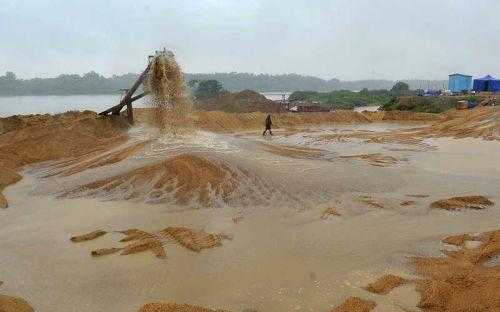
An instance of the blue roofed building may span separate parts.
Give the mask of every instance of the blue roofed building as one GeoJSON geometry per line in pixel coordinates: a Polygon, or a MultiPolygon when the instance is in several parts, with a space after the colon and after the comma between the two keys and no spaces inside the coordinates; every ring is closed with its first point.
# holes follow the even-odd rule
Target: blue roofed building
{"type": "Polygon", "coordinates": [[[500,92],[500,80],[493,77],[489,75],[486,76],[481,78],[475,79],[474,78],[473,89],[474,91],[479,92],[485,91],[490,92],[500,92]]]}
{"type": "Polygon", "coordinates": [[[456,93],[468,92],[471,90],[472,82],[472,77],[473,76],[456,73],[457,74],[453,74],[449,75],[449,81],[448,88],[451,92],[456,93]]]}

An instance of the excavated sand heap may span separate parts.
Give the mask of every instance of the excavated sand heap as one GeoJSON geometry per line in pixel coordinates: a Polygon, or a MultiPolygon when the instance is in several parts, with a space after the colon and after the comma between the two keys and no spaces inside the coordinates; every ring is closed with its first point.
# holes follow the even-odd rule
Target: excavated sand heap
{"type": "Polygon", "coordinates": [[[181,205],[198,204],[203,207],[214,207],[219,202],[228,203],[232,195],[239,189],[242,180],[250,179],[249,173],[233,168],[223,162],[191,154],[180,154],[157,163],[151,164],[132,170],[120,175],[114,176],[83,185],[62,195],[64,197],[95,196],[104,195],[112,199],[139,199],[157,203],[171,201],[181,205]]]}
{"type": "Polygon", "coordinates": [[[154,108],[153,119],[153,124],[162,130],[167,130],[174,134],[185,131],[191,127],[190,113],[191,111],[191,103],[186,95],[185,84],[182,72],[172,52],[163,52],[155,56],[151,62],[148,76],[146,84],[146,88],[150,93],[150,105],[154,108]]]}

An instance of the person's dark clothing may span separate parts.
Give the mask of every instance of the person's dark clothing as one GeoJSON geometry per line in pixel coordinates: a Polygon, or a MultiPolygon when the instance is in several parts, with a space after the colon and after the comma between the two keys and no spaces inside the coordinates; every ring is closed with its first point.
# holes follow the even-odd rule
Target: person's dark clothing
{"type": "Polygon", "coordinates": [[[268,130],[271,135],[272,135],[272,130],[271,132],[272,123],[271,116],[272,115],[268,114],[265,121],[265,128],[266,128],[263,133],[264,136],[268,130]]]}

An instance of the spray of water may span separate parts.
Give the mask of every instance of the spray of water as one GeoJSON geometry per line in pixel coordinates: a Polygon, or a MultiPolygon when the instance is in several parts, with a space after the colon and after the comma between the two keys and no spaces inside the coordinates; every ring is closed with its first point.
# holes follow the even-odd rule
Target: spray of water
{"type": "Polygon", "coordinates": [[[163,131],[168,131],[173,134],[179,134],[184,133],[190,130],[192,122],[190,116],[192,106],[190,101],[186,94],[186,88],[182,72],[172,52],[168,51],[164,51],[157,54],[152,58],[146,86],[150,93],[150,104],[153,109],[153,124],[163,131]]]}

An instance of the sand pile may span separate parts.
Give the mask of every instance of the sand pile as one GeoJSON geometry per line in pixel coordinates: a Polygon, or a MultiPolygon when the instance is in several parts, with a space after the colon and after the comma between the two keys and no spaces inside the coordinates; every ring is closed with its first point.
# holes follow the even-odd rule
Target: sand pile
{"type": "Polygon", "coordinates": [[[467,196],[453,197],[446,199],[433,202],[430,205],[431,208],[450,210],[450,211],[466,209],[481,210],[494,205],[494,203],[487,198],[483,196],[479,195],[472,196],[467,196]]]}
{"type": "Polygon", "coordinates": [[[148,303],[140,308],[138,312],[226,312],[223,310],[214,310],[206,308],[184,304],[168,303],[148,303]]]}
{"type": "Polygon", "coordinates": [[[35,311],[25,300],[21,298],[8,296],[4,295],[0,295],[0,312],[33,312],[35,311]]]}
{"type": "Polygon", "coordinates": [[[153,108],[153,121],[156,126],[163,130],[167,130],[174,134],[185,131],[190,128],[191,124],[190,114],[191,110],[191,103],[186,95],[184,77],[182,72],[174,57],[173,53],[164,51],[158,54],[151,61],[146,84],[146,88],[150,93],[150,104],[153,108]]]}
{"type": "Polygon", "coordinates": [[[223,111],[237,113],[262,112],[267,113],[273,113],[284,112],[284,107],[279,103],[268,99],[260,93],[250,90],[245,90],[235,93],[231,93],[226,91],[221,93],[219,96],[212,98],[200,100],[197,101],[197,106],[200,110],[211,111],[223,111]]]}
{"type": "Polygon", "coordinates": [[[383,295],[387,294],[393,289],[402,285],[406,284],[408,281],[398,276],[391,274],[383,276],[376,281],[372,283],[369,284],[365,289],[370,292],[378,294],[383,294],[383,295]]]}
{"type": "Polygon", "coordinates": [[[127,137],[124,126],[119,119],[98,118],[96,113],[68,113],[53,118],[0,135],[0,167],[5,167],[13,169],[29,164],[50,160],[81,156],[94,151],[105,151],[111,147],[124,142],[127,137]]]}
{"type": "Polygon", "coordinates": [[[450,119],[436,123],[418,132],[418,135],[425,137],[444,137],[465,138],[469,137],[476,138],[481,138],[485,140],[500,140],[500,110],[496,107],[478,107],[472,110],[455,111],[455,114],[444,115],[450,119]]]}
{"type": "Polygon", "coordinates": [[[351,297],[347,299],[342,303],[342,304],[331,311],[332,312],[368,312],[372,310],[376,307],[376,303],[374,301],[366,300],[356,297],[351,297]]]}
{"type": "MultiPolygon", "coordinates": [[[[3,123],[10,118],[8,130],[0,135],[0,175],[4,175],[7,169],[17,169],[25,165],[50,160],[54,160],[62,158],[73,158],[99,151],[102,152],[125,141],[127,136],[124,130],[126,125],[119,118],[111,119],[98,119],[96,113],[86,111],[81,113],[71,112],[52,116],[42,115],[19,117],[15,116],[0,120],[3,123]]],[[[5,207],[7,202],[1,191],[7,184],[0,181],[0,206],[5,207]]],[[[19,180],[18,175],[12,183],[19,180]]]]}
{"type": "Polygon", "coordinates": [[[473,238],[480,241],[479,247],[469,249],[462,246],[456,251],[445,251],[446,258],[432,258],[418,257],[411,260],[416,270],[423,278],[417,282],[417,289],[421,295],[420,301],[418,306],[425,311],[440,311],[444,312],[469,311],[500,311],[500,265],[486,265],[487,260],[500,256],[500,230],[487,232],[473,238]]]}
{"type": "Polygon", "coordinates": [[[158,163],[138,168],[121,175],[116,176],[90,183],[63,195],[67,196],[96,195],[104,195],[112,199],[141,199],[151,202],[163,202],[172,199],[178,204],[185,205],[198,203],[205,207],[214,207],[219,200],[227,203],[230,196],[239,188],[239,177],[244,173],[235,171],[227,165],[217,161],[198,156],[187,154],[181,154],[158,163]]]}

